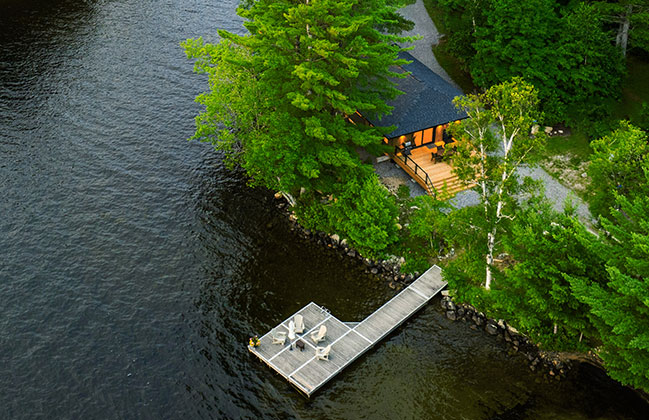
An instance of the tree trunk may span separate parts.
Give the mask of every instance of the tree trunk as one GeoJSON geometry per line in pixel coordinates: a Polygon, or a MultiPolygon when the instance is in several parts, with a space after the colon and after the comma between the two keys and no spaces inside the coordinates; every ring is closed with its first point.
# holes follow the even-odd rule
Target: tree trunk
{"type": "Polygon", "coordinates": [[[622,17],[622,21],[620,23],[618,31],[616,38],[616,46],[620,48],[622,52],[624,57],[626,57],[626,54],[628,42],[628,36],[630,28],[630,17],[632,13],[632,7],[633,7],[630,3],[627,7],[626,11],[622,17]]]}
{"type": "Polygon", "coordinates": [[[486,258],[486,272],[485,289],[489,291],[492,279],[492,271],[491,271],[494,259],[493,256],[493,251],[495,242],[496,229],[494,225],[492,232],[488,233],[488,250],[486,258]]]}

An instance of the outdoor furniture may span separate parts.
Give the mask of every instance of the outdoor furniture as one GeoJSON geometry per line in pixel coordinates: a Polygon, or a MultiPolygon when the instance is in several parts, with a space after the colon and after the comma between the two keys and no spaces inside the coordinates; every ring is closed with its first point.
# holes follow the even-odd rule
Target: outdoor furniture
{"type": "Polygon", "coordinates": [[[295,324],[293,320],[290,320],[289,322],[289,326],[288,337],[290,345],[290,350],[292,350],[293,340],[295,340],[296,337],[295,332],[295,324]]]}
{"type": "Polygon", "coordinates": [[[303,316],[299,314],[294,315],[295,329],[295,333],[300,334],[304,333],[305,326],[303,320],[303,316]]]}
{"type": "Polygon", "coordinates": [[[275,344],[283,345],[285,343],[286,339],[286,332],[276,330],[275,328],[272,332],[272,343],[275,344]]]}
{"type": "Polygon", "coordinates": [[[311,339],[317,344],[325,339],[327,329],[325,325],[321,325],[317,333],[315,331],[311,333],[311,339]]]}
{"type": "Polygon", "coordinates": [[[315,357],[320,360],[328,360],[330,351],[331,349],[331,345],[326,346],[328,347],[317,347],[316,350],[315,357]]]}
{"type": "Polygon", "coordinates": [[[305,343],[301,340],[297,340],[295,344],[297,349],[298,348],[301,351],[303,351],[305,347],[305,343]]]}

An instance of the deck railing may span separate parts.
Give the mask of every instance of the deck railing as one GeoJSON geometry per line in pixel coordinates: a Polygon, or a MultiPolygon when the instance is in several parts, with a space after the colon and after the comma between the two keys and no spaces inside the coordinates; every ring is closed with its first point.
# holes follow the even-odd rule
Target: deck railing
{"type": "Polygon", "coordinates": [[[436,196],[437,192],[433,184],[431,179],[426,171],[420,166],[408,155],[395,153],[394,157],[404,162],[405,165],[413,168],[414,173],[422,179],[428,188],[430,192],[433,196],[436,196]]]}

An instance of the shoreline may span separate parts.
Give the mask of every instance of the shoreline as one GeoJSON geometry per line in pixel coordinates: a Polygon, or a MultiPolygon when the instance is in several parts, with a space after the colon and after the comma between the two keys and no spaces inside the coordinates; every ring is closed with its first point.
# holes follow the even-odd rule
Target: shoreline
{"type": "MultiPolygon", "coordinates": [[[[467,323],[469,328],[493,336],[496,340],[505,342],[511,352],[521,354],[527,358],[528,368],[533,372],[541,373],[549,379],[561,380],[566,377],[572,368],[574,363],[588,363],[606,372],[598,357],[591,353],[568,353],[544,350],[540,349],[538,345],[511,326],[503,319],[498,320],[489,318],[482,312],[468,304],[455,302],[447,290],[443,290],[440,302],[441,308],[444,312],[445,317],[452,322],[462,322],[467,323]]],[[[279,193],[275,193],[273,205],[290,224],[290,230],[304,239],[314,242],[323,247],[331,249],[343,257],[362,263],[365,267],[365,273],[373,275],[385,282],[389,288],[398,291],[410,284],[419,276],[420,272],[408,273],[401,273],[401,266],[405,261],[404,257],[396,256],[387,260],[373,260],[365,257],[336,234],[330,235],[324,232],[307,229],[302,226],[292,211],[289,202],[279,193]]]]}

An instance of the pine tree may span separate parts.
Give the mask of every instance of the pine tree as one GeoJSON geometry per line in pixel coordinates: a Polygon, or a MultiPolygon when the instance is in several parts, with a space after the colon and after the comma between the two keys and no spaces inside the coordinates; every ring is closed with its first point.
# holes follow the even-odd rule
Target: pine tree
{"type": "Polygon", "coordinates": [[[586,343],[582,341],[584,336],[591,337],[594,331],[588,316],[588,307],[577,299],[572,293],[571,284],[576,281],[601,281],[606,275],[603,261],[600,256],[577,240],[588,233],[575,217],[568,205],[565,213],[556,213],[546,199],[533,198],[524,204],[512,224],[511,232],[503,240],[505,252],[509,261],[504,270],[504,274],[494,289],[494,305],[499,314],[535,340],[553,349],[587,349],[586,343]]]}
{"type": "MultiPolygon", "coordinates": [[[[377,155],[382,147],[382,137],[390,128],[351,124],[344,118],[356,112],[384,115],[392,109],[385,102],[400,93],[394,86],[392,78],[405,76],[390,69],[406,63],[396,57],[400,49],[395,43],[404,39],[390,33],[406,27],[407,22],[395,12],[403,3],[399,0],[259,0],[245,3],[237,9],[249,34],[241,35],[219,30],[221,41],[217,44],[204,43],[202,39],[188,40],[183,44],[189,57],[197,60],[196,71],[208,73],[211,91],[196,98],[206,109],[198,118],[195,138],[214,143],[217,148],[224,150],[229,160],[238,163],[246,170],[253,184],[281,191],[300,205],[333,205],[339,197],[361,196],[360,191],[351,192],[346,189],[373,185],[371,167],[360,160],[357,150],[359,146],[377,155]]],[[[382,219],[378,227],[389,233],[396,222],[382,219]]]]}

